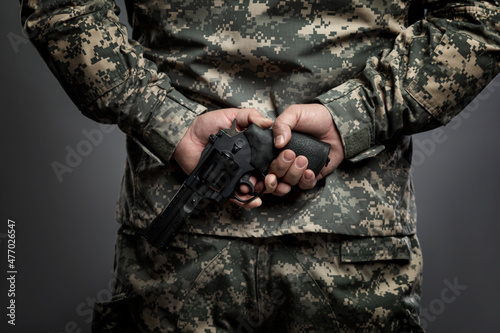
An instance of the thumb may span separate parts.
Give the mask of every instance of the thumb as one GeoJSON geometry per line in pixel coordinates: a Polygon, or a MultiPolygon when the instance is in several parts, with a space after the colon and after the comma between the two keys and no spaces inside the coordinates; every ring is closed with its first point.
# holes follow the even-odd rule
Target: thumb
{"type": "Polygon", "coordinates": [[[282,148],[288,143],[291,138],[291,132],[296,126],[300,118],[301,110],[298,105],[293,105],[284,110],[276,119],[273,125],[274,143],[276,148],[282,148]]]}

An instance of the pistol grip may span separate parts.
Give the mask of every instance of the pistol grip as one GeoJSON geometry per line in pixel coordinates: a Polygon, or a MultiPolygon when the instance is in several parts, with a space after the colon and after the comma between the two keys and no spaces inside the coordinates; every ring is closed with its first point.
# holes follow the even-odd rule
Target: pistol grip
{"type": "Polygon", "coordinates": [[[290,149],[295,152],[296,156],[300,155],[305,156],[308,160],[308,166],[307,168],[312,170],[315,174],[317,176],[321,170],[329,161],[328,157],[330,149],[330,144],[320,141],[313,137],[309,135],[303,133],[297,132],[292,131],[292,136],[288,144],[282,149],[280,151],[287,149],[290,149]]]}
{"type": "Polygon", "coordinates": [[[292,137],[288,144],[283,148],[278,150],[274,146],[274,137],[271,129],[262,129],[252,123],[244,132],[247,139],[251,146],[252,158],[251,163],[256,169],[263,173],[267,172],[270,164],[278,155],[282,151],[286,149],[290,149],[294,151],[296,156],[303,155],[308,159],[308,168],[318,175],[320,171],[329,161],[328,155],[330,150],[330,145],[306,134],[292,131],[292,137]]]}

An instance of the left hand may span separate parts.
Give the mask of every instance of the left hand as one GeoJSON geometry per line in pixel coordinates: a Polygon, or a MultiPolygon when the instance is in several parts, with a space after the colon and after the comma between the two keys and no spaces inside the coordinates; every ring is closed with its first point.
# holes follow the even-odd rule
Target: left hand
{"type": "Polygon", "coordinates": [[[311,189],[316,185],[317,181],[325,177],[336,169],[344,158],[344,150],[340,134],[329,111],[323,104],[314,104],[300,104],[292,105],[283,111],[276,119],[273,126],[274,139],[276,148],[283,148],[289,141],[292,134],[292,130],[308,134],[331,145],[329,154],[330,162],[322,169],[316,178],[312,170],[307,169],[307,158],[303,156],[296,156],[292,150],[283,150],[271,164],[268,174],[265,179],[266,193],[271,193],[280,196],[287,194],[291,189],[292,186],[297,185],[303,189],[311,189]]]}
{"type": "MultiPolygon", "coordinates": [[[[236,118],[238,127],[244,129],[253,123],[262,128],[267,128],[271,126],[272,120],[263,116],[255,109],[244,109],[229,108],[216,110],[202,114],[196,117],[177,146],[172,157],[181,167],[186,174],[190,174],[195,168],[198,163],[202,153],[209,141],[210,134],[216,133],[221,129],[230,128],[234,119],[236,118]]],[[[249,209],[257,207],[262,204],[261,198],[257,197],[255,200],[245,203],[232,199],[229,200],[244,208],[249,209]]],[[[248,193],[249,189],[243,188],[241,193],[248,193]]],[[[241,195],[242,199],[248,199],[250,196],[241,195]]],[[[255,179],[251,180],[255,183],[255,179]]]]}

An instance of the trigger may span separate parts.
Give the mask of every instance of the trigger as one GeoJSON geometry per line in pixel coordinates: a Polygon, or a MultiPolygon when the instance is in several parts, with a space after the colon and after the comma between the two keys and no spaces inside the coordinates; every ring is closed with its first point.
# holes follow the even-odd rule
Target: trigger
{"type": "Polygon", "coordinates": [[[249,195],[253,196],[254,194],[255,196],[255,189],[253,184],[250,180],[250,176],[249,174],[245,174],[245,175],[241,177],[240,182],[239,180],[240,185],[246,185],[250,187],[250,191],[249,195]]]}

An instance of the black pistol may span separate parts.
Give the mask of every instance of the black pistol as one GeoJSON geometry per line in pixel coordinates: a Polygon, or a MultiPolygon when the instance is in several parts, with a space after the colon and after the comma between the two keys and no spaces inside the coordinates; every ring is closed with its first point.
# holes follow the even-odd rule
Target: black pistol
{"type": "Polygon", "coordinates": [[[330,145],[305,134],[293,132],[290,142],[282,149],[276,149],[273,143],[274,139],[272,129],[263,129],[253,124],[240,133],[236,128],[236,119],[234,119],[232,129],[220,130],[216,135],[212,134],[209,143],[203,151],[199,162],[170,202],[164,209],[142,233],[148,242],[160,249],[166,250],[169,244],[190,216],[199,212],[210,202],[221,204],[231,198],[244,202],[248,202],[259,196],[264,190],[259,193],[255,193],[254,185],[249,179],[253,175],[260,179],[264,178],[270,164],[283,149],[292,149],[297,156],[302,155],[308,158],[308,167],[317,175],[320,171],[329,161],[328,157],[330,145]],[[239,187],[244,184],[250,188],[250,199],[243,199],[238,195],[239,187]]]}

